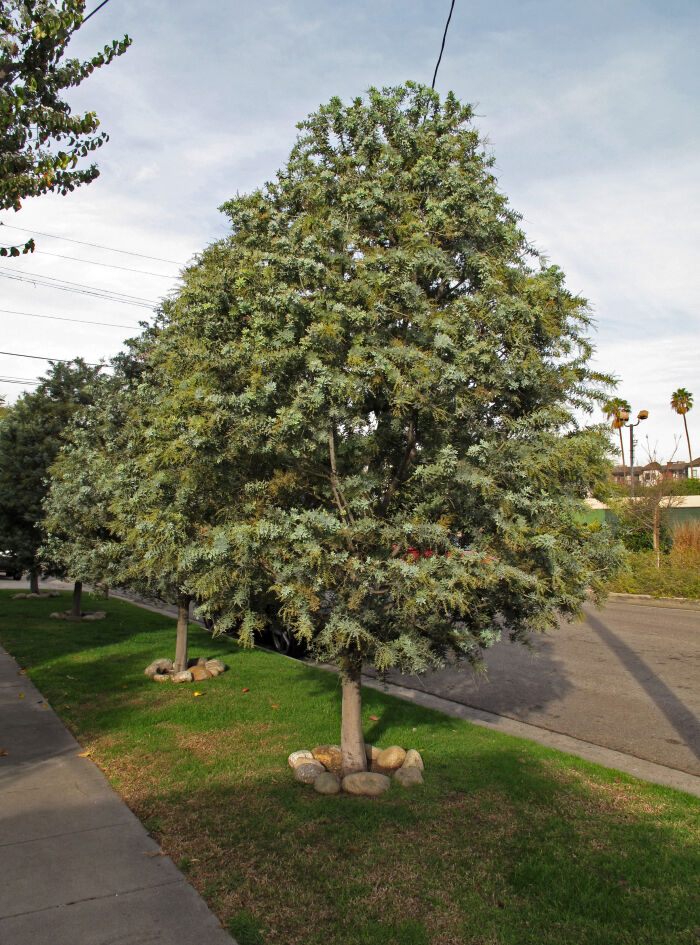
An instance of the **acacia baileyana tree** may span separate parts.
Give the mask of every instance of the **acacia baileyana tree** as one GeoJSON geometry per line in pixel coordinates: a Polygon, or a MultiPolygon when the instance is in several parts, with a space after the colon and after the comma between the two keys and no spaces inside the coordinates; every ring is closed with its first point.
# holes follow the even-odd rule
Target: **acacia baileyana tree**
{"type": "MultiPolygon", "coordinates": [[[[132,41],[126,36],[106,47],[86,62],[63,57],[70,39],[82,24],[85,0],[0,0],[0,210],[19,209],[24,198],[54,191],[63,194],[95,179],[100,172],[95,164],[79,168],[79,161],[100,147],[108,139],[106,133],[98,132],[99,120],[94,112],[74,115],[62,96],[65,90],[78,85],[97,68],[107,64],[126,50],[132,41]]],[[[0,247],[0,255],[19,255],[20,247],[0,247]]],[[[32,251],[34,247],[32,239],[23,246],[24,252],[32,251]]]]}
{"type": "Polygon", "coordinates": [[[586,528],[581,511],[587,490],[607,475],[605,430],[577,426],[574,409],[591,410],[607,380],[591,371],[587,303],[566,290],[561,270],[544,264],[519,230],[519,219],[498,189],[469,108],[419,85],[407,84],[343,104],[335,98],[299,125],[301,134],[275,182],[224,205],[233,229],[229,239],[209,249],[187,275],[168,330],[177,337],[179,385],[197,406],[195,421],[180,442],[197,452],[213,483],[225,463],[229,498],[191,552],[193,589],[224,628],[236,625],[244,642],[268,618],[270,606],[316,657],[337,663],[343,678],[342,750],[345,773],[366,767],[361,715],[360,673],[363,662],[413,673],[441,665],[449,653],[472,662],[504,632],[516,641],[554,625],[558,615],[577,615],[590,587],[597,595],[620,553],[604,531],[586,528]]]}

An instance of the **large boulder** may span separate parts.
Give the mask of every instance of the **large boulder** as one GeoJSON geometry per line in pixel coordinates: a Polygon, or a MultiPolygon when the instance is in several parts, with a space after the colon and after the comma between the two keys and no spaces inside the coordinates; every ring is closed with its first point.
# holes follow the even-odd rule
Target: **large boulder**
{"type": "Polygon", "coordinates": [[[326,770],[320,762],[314,760],[298,764],[294,770],[294,778],[299,782],[305,784],[313,784],[316,778],[326,770]]]}
{"type": "Polygon", "coordinates": [[[173,672],[173,661],[168,658],[162,658],[154,661],[144,670],[145,674],[151,677],[157,674],[167,674],[173,672]]]}
{"type": "Polygon", "coordinates": [[[421,785],[425,782],[421,771],[418,767],[405,765],[395,771],[393,777],[396,781],[405,787],[416,785],[421,785]]]}
{"type": "Polygon", "coordinates": [[[186,670],[170,675],[170,678],[173,683],[192,682],[193,678],[192,674],[189,670],[186,670]]]}
{"type": "Polygon", "coordinates": [[[203,681],[211,678],[212,674],[207,670],[206,665],[202,665],[198,663],[189,670],[194,681],[203,681]]]}
{"type": "Polygon", "coordinates": [[[298,764],[312,762],[314,761],[314,757],[311,751],[307,750],[299,750],[291,753],[288,757],[288,763],[291,768],[295,768],[298,764]]]}
{"type": "Polygon", "coordinates": [[[322,763],[327,770],[340,777],[342,773],[342,754],[340,746],[336,745],[323,745],[313,749],[312,753],[314,758],[322,763]]]}
{"type": "Polygon", "coordinates": [[[205,664],[206,668],[212,676],[217,676],[226,671],[227,667],[225,663],[218,659],[208,659],[205,664]]]}
{"type": "Polygon", "coordinates": [[[406,754],[406,756],[402,766],[403,768],[414,767],[422,771],[424,770],[424,764],[420,753],[414,749],[409,749],[406,754]]]}
{"type": "Polygon", "coordinates": [[[323,771],[313,780],[313,788],[319,793],[326,795],[330,795],[339,793],[341,786],[340,779],[333,773],[329,771],[323,771]]]}
{"type": "Polygon", "coordinates": [[[388,790],[391,784],[390,778],[382,774],[370,772],[355,772],[344,777],[342,781],[342,786],[343,790],[350,794],[372,796],[378,796],[388,790]]]}
{"type": "Polygon", "coordinates": [[[376,758],[375,763],[377,769],[381,771],[394,771],[402,766],[406,757],[406,751],[400,746],[395,745],[381,751],[376,758]]]}

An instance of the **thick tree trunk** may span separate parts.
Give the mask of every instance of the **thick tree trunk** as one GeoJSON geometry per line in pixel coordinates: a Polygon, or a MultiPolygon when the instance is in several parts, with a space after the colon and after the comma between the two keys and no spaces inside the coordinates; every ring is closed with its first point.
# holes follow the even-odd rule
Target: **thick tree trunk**
{"type": "Polygon", "coordinates": [[[39,594],[39,577],[38,572],[34,571],[30,571],[30,593],[39,594]]]}
{"type": "Polygon", "coordinates": [[[178,606],[178,613],[176,643],[176,650],[174,664],[174,671],[179,672],[184,671],[187,667],[187,655],[188,633],[189,614],[191,598],[187,595],[179,595],[177,604],[178,606]]]}
{"type": "Polygon", "coordinates": [[[342,679],[342,713],[341,736],[342,765],[343,775],[366,770],[367,765],[361,714],[361,660],[354,658],[350,658],[341,665],[342,679]]]}
{"type": "Polygon", "coordinates": [[[81,581],[75,581],[74,586],[72,603],[71,616],[77,618],[81,616],[82,588],[83,586],[81,581]]]}

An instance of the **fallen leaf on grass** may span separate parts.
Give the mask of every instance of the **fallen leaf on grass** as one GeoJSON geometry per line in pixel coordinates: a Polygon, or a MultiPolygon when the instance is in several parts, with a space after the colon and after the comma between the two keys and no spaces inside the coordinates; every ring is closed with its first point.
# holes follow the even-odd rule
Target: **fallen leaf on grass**
{"type": "Polygon", "coordinates": [[[125,684],[123,684],[122,687],[122,689],[126,689],[129,687],[125,684]]]}
{"type": "Polygon", "coordinates": [[[244,693],[248,692],[250,690],[247,688],[243,688],[242,691],[244,693]]]}
{"type": "Polygon", "coordinates": [[[275,709],[279,709],[279,705],[271,705],[271,708],[275,709]]]}
{"type": "Polygon", "coordinates": [[[193,694],[194,697],[202,696],[203,694],[202,692],[196,691],[193,694]]]}
{"type": "Polygon", "coordinates": [[[91,756],[91,752],[90,751],[86,751],[78,754],[78,757],[85,758],[85,757],[89,757],[91,756]]]}
{"type": "Polygon", "coordinates": [[[379,721],[379,718],[374,716],[370,716],[369,719],[372,721],[379,721]]]}

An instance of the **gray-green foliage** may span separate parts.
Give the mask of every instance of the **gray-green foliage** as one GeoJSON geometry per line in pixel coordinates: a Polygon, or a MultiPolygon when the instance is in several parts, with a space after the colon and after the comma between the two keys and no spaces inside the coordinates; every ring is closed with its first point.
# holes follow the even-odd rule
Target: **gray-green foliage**
{"type": "MultiPolygon", "coordinates": [[[[42,516],[42,502],[48,489],[49,470],[62,444],[64,435],[74,413],[88,404],[91,398],[91,386],[99,371],[77,358],[74,362],[53,364],[34,391],[25,394],[0,417],[0,546],[15,551],[22,570],[38,572],[40,565],[38,551],[42,538],[40,523],[42,516]]],[[[51,571],[61,568],[52,559],[44,559],[44,566],[51,571]]]]}
{"type": "Polygon", "coordinates": [[[606,385],[590,368],[589,315],[585,301],[567,291],[561,270],[544,264],[528,244],[495,180],[468,107],[410,83],[343,106],[336,98],[300,124],[300,138],[275,182],[226,204],[232,236],[208,250],[189,274],[171,313],[170,331],[180,352],[177,382],[204,415],[189,427],[190,448],[215,482],[226,459],[228,498],[188,552],[193,588],[224,626],[238,625],[244,641],[272,608],[321,658],[417,671],[441,662],[448,651],[473,659],[504,630],[516,639],[553,625],[558,614],[576,615],[590,587],[597,593],[619,557],[606,532],[581,525],[581,504],[588,488],[606,475],[607,436],[601,427],[579,428],[573,408],[589,409],[606,385]]]}

